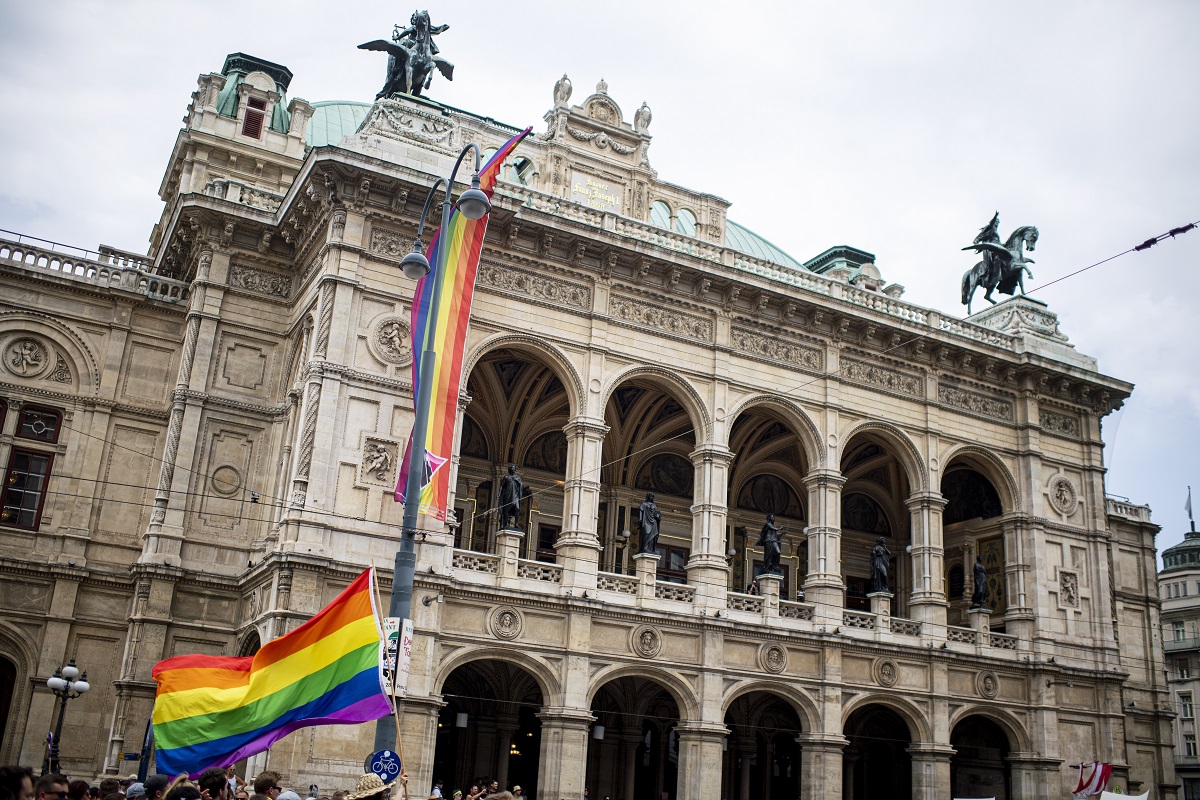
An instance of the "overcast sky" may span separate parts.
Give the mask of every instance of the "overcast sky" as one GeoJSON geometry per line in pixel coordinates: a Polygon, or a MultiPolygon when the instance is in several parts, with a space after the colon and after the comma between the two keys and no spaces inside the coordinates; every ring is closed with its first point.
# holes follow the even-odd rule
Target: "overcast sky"
{"type": "MultiPolygon", "coordinates": [[[[556,78],[569,73],[579,102],[602,76],[628,119],[644,99],[653,109],[651,161],[661,178],[731,200],[730,215],[802,261],[838,243],[873,252],[885,279],[908,287],[904,299],[960,316],[959,281],[974,257],[959,250],[999,210],[1002,236],[1027,223],[1041,229],[1029,290],[1180,225],[1200,220],[1200,46],[1200,4],[1192,0],[1127,2],[686,2],[456,2],[426,3],[434,23],[451,25],[437,42],[456,67],[454,83],[435,75],[432,98],[540,132],[556,78]]],[[[161,207],[156,191],[198,74],[219,71],[226,53],[241,51],[283,64],[294,72],[290,97],[371,101],[383,82],[386,57],[354,49],[359,43],[387,36],[416,6],[392,2],[226,1],[0,2],[0,228],[94,249],[100,242],[143,253],[161,207]]],[[[1188,525],[1183,507],[1189,482],[1200,492],[1200,390],[1195,313],[1200,286],[1199,230],[1141,253],[1133,253],[1033,294],[1047,303],[1076,347],[1098,358],[1101,372],[1136,383],[1133,399],[1105,421],[1108,492],[1152,507],[1161,549],[1180,541],[1188,525]]]]}

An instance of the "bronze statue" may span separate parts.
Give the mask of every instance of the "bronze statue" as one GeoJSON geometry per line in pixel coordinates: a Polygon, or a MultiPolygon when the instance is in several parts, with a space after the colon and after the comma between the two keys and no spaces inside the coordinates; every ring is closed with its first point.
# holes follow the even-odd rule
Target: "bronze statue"
{"type": "Polygon", "coordinates": [[[523,480],[517,472],[515,465],[510,464],[508,468],[508,474],[504,476],[500,483],[498,509],[501,529],[520,530],[516,527],[520,516],[520,506],[523,496],[523,480]]]}
{"type": "Polygon", "coordinates": [[[654,502],[654,496],[653,492],[647,492],[645,501],[640,505],[638,512],[638,519],[641,532],[641,538],[639,550],[639,554],[655,552],[660,529],[661,515],[654,502]]]}
{"type": "Polygon", "coordinates": [[[973,570],[973,575],[974,589],[971,602],[972,607],[982,607],[986,606],[988,598],[987,581],[987,572],[981,556],[977,555],[973,570]]]}
{"type": "Polygon", "coordinates": [[[778,574],[782,572],[780,564],[781,554],[781,527],[774,524],[775,516],[769,513],[763,526],[756,546],[764,547],[763,574],[778,574]]]}
{"type": "Polygon", "coordinates": [[[871,557],[871,593],[889,592],[888,579],[889,564],[891,553],[885,543],[884,537],[880,536],[872,550],[871,557]]]}
{"type": "Polygon", "coordinates": [[[1017,287],[1024,295],[1023,278],[1026,273],[1032,279],[1033,273],[1026,265],[1034,260],[1025,257],[1025,251],[1034,252],[1039,233],[1035,226],[1025,226],[1015,229],[1002,246],[998,232],[999,220],[997,212],[989,224],[982,229],[972,244],[961,249],[978,251],[984,258],[964,274],[962,280],[962,301],[971,315],[971,301],[976,288],[985,287],[985,299],[995,305],[997,301],[992,298],[993,290],[1014,296],[1017,287]]]}
{"type": "Polygon", "coordinates": [[[417,97],[430,88],[432,72],[435,66],[447,80],[453,80],[453,64],[439,55],[439,50],[432,37],[446,31],[449,25],[431,26],[428,10],[413,12],[409,27],[402,29],[398,24],[394,26],[391,42],[377,40],[359,45],[359,49],[388,52],[389,58],[384,88],[376,95],[376,100],[388,98],[398,94],[410,94],[417,97]]]}

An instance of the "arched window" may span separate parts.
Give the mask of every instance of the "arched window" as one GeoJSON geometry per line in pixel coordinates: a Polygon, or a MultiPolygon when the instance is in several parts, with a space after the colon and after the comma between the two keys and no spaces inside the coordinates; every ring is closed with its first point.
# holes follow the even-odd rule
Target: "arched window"
{"type": "Polygon", "coordinates": [[[650,211],[650,221],[654,226],[670,230],[670,223],[671,211],[668,204],[660,200],[656,200],[651,204],[650,211]]]}
{"type": "Polygon", "coordinates": [[[516,157],[509,167],[508,177],[513,182],[522,185],[529,185],[534,172],[534,164],[530,159],[523,157],[516,157]]]}
{"type": "Polygon", "coordinates": [[[696,236],[697,224],[697,219],[694,213],[685,208],[681,208],[676,215],[675,228],[676,232],[692,237],[696,236]]]}

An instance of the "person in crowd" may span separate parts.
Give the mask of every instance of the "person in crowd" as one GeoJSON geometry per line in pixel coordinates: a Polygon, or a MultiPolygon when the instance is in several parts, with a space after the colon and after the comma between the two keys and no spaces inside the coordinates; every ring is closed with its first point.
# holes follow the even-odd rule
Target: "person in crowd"
{"type": "Polygon", "coordinates": [[[126,787],[125,794],[127,800],[139,800],[145,796],[145,787],[143,783],[139,782],[135,782],[126,787]]]}
{"type": "Polygon", "coordinates": [[[255,779],[253,785],[255,793],[267,796],[271,800],[277,800],[280,794],[283,790],[279,784],[281,777],[278,772],[270,771],[266,771],[258,775],[255,779]]]}
{"type": "Polygon", "coordinates": [[[197,780],[203,796],[210,800],[229,800],[231,794],[229,782],[225,769],[218,767],[210,767],[202,772],[197,780]]]}
{"type": "Polygon", "coordinates": [[[163,800],[165,796],[166,790],[171,781],[169,776],[162,774],[155,774],[147,777],[144,783],[145,793],[145,800],[163,800]]]}
{"type": "Polygon", "coordinates": [[[66,800],[69,781],[65,776],[57,773],[48,773],[41,776],[34,786],[34,797],[38,800],[66,800]]]}
{"type": "Polygon", "coordinates": [[[167,791],[164,800],[203,800],[203,795],[200,789],[194,784],[188,780],[186,775],[182,775],[183,780],[176,780],[167,791]]]}
{"type": "Polygon", "coordinates": [[[0,791],[6,791],[16,800],[34,800],[34,786],[31,767],[5,766],[0,768],[0,791]]]}
{"type": "Polygon", "coordinates": [[[121,793],[121,785],[119,779],[110,777],[102,780],[99,785],[100,794],[101,798],[105,798],[114,793],[121,793]]]}
{"type": "Polygon", "coordinates": [[[354,791],[346,795],[345,800],[389,800],[389,792],[394,788],[398,791],[391,796],[390,800],[409,800],[407,789],[408,775],[402,771],[400,777],[391,784],[387,784],[378,776],[373,773],[366,773],[358,778],[354,791]]]}
{"type": "Polygon", "coordinates": [[[433,787],[429,797],[443,798],[443,782],[440,778],[434,780],[433,787]]]}
{"type": "Polygon", "coordinates": [[[87,781],[77,779],[69,782],[68,787],[68,800],[83,800],[88,797],[90,785],[87,781]]]}

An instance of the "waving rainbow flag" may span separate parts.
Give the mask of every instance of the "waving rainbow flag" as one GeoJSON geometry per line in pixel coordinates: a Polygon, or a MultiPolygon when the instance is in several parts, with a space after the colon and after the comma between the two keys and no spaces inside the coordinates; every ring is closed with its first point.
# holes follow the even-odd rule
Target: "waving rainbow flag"
{"type": "Polygon", "coordinates": [[[183,655],[160,661],[151,672],[158,686],[152,718],[158,772],[174,775],[186,772],[194,775],[211,766],[223,767],[264,750],[289,733],[303,727],[328,724],[351,724],[375,720],[392,712],[381,682],[381,632],[374,603],[374,568],[364,571],[330,604],[301,626],[263,646],[253,657],[183,655]]]}
{"type": "MultiPolygon", "coordinates": [[[[455,208],[451,213],[446,232],[438,230],[432,238],[427,257],[435,269],[418,282],[411,311],[413,343],[420,346],[414,356],[412,370],[414,397],[419,396],[419,382],[427,378],[418,374],[422,351],[429,346],[438,354],[434,374],[427,379],[433,380],[425,463],[419,512],[445,521],[449,492],[449,469],[443,469],[452,456],[464,349],[479,259],[490,214],[478,220],[469,220],[455,208]],[[428,325],[435,280],[443,281],[435,330],[428,325]],[[443,241],[447,246],[444,274],[439,275],[437,270],[443,241]]],[[[504,161],[533,128],[528,128],[512,138],[491,157],[480,173],[480,188],[491,199],[504,161]]],[[[395,501],[404,503],[411,447],[411,435],[395,489],[395,501]]]]}

